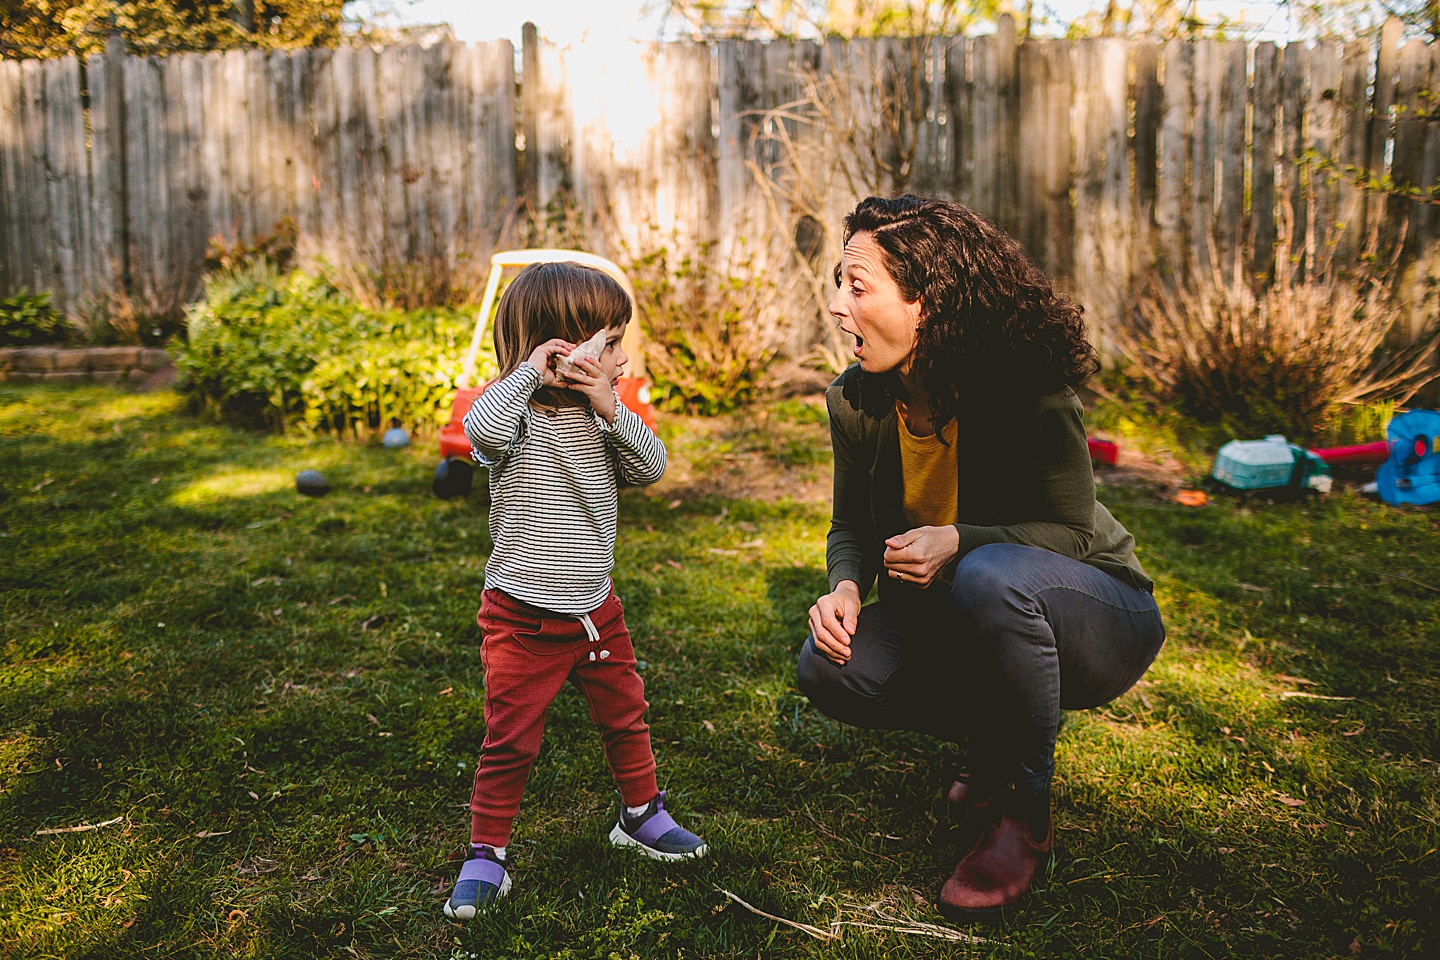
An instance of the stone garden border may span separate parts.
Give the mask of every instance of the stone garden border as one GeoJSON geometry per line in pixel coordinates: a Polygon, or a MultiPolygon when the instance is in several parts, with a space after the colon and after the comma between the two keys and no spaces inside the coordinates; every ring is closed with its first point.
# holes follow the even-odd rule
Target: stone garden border
{"type": "Polygon", "coordinates": [[[143,388],[152,388],[173,382],[175,370],[169,354],[163,349],[132,346],[80,348],[34,347],[0,349],[0,381],[15,383],[37,383],[92,382],[113,385],[130,385],[143,388]]]}

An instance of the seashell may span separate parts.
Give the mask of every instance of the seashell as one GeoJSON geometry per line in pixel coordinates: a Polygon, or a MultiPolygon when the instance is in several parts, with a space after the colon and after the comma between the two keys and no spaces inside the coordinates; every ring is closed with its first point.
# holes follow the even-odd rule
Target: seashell
{"type": "Polygon", "coordinates": [[[587,358],[593,361],[598,361],[605,348],[607,330],[601,330],[585,342],[579,345],[567,357],[556,357],[556,368],[558,373],[564,377],[572,373],[584,374],[575,361],[581,358],[587,358]]]}

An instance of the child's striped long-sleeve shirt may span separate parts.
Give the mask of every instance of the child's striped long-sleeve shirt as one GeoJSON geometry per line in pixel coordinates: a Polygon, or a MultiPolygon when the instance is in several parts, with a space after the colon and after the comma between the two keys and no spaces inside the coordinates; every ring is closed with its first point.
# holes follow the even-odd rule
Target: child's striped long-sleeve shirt
{"type": "Polygon", "coordinates": [[[485,570],[485,584],[542,609],[574,616],[594,611],[609,595],[618,513],[617,480],[641,486],[661,478],[668,462],[664,445],[635,413],[616,400],[616,417],[613,426],[585,407],[532,408],[530,398],[542,384],[541,374],[528,363],[483,391],[463,420],[476,460],[490,470],[491,507],[489,521],[494,548],[485,570]]]}

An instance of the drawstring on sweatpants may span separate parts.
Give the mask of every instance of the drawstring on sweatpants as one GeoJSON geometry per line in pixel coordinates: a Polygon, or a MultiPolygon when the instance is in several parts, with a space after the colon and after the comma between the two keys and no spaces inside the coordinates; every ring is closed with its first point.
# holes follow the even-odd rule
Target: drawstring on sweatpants
{"type": "MultiPolygon", "coordinates": [[[[600,643],[601,638],[599,632],[588,614],[580,614],[578,618],[585,630],[587,636],[592,645],[600,643]]],[[[610,651],[606,649],[601,649],[598,654],[598,659],[603,660],[610,656],[610,651]]],[[[589,654],[589,661],[597,661],[597,652],[592,649],[589,654]]]]}

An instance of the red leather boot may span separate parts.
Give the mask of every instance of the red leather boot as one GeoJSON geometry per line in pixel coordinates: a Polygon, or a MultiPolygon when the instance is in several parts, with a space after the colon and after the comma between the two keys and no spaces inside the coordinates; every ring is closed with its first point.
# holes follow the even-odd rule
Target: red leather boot
{"type": "Polygon", "coordinates": [[[1050,821],[1049,795],[1047,790],[1043,795],[1019,803],[1013,794],[1002,804],[997,801],[992,805],[999,808],[969,853],[960,860],[942,889],[938,906],[944,916],[957,920],[989,919],[1016,903],[1029,891],[1048,863],[1053,847],[1053,826],[1050,821]]]}

